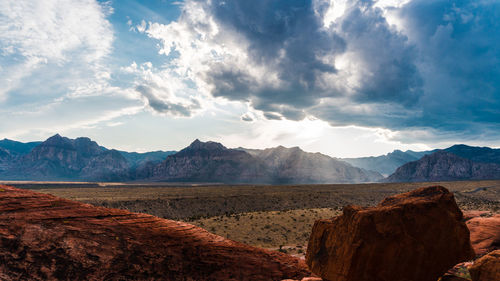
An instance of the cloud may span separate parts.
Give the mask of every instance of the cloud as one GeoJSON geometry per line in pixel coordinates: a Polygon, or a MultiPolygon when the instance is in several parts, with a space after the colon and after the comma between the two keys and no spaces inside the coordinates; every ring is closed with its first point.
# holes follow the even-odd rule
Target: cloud
{"type": "Polygon", "coordinates": [[[264,116],[265,118],[269,120],[280,120],[283,118],[279,115],[274,113],[266,112],[265,111],[264,116]]]}
{"type": "Polygon", "coordinates": [[[154,90],[150,87],[144,85],[136,86],[136,90],[147,100],[147,104],[155,111],[161,113],[169,113],[173,115],[187,117],[191,116],[192,111],[200,108],[200,104],[196,99],[192,99],[190,104],[173,103],[166,100],[162,99],[155,95],[154,90]]]}
{"type": "Polygon", "coordinates": [[[499,4],[494,1],[402,1],[339,0],[289,1],[208,1],[188,0],[183,3],[180,18],[170,24],[148,23],[143,33],[160,42],[160,52],[171,58],[168,66],[179,75],[192,81],[198,91],[207,95],[245,102],[269,119],[284,118],[291,120],[301,120],[307,116],[314,116],[337,126],[350,125],[388,128],[398,130],[409,128],[433,128],[437,130],[458,133],[487,126],[498,127],[500,76],[498,64],[500,36],[498,18],[499,4]]]}
{"type": "Polygon", "coordinates": [[[254,119],[251,115],[247,113],[247,114],[242,115],[241,118],[242,121],[250,122],[254,121],[254,119]]]}
{"type": "Polygon", "coordinates": [[[113,32],[110,23],[105,19],[112,11],[109,4],[86,0],[77,0],[65,1],[55,0],[33,1],[12,1],[8,0],[0,2],[0,62],[4,67],[0,72],[2,76],[0,83],[0,98],[4,99],[13,94],[18,94],[19,88],[27,88],[24,83],[29,83],[32,78],[39,79],[43,76],[53,75],[55,79],[50,81],[51,87],[42,82],[43,88],[38,90],[54,91],[59,87],[66,87],[69,79],[73,85],[86,83],[91,79],[99,80],[106,70],[102,61],[112,52],[113,32]]]}
{"type": "Polygon", "coordinates": [[[496,1],[412,1],[398,11],[398,16],[403,19],[404,30],[408,32],[410,39],[420,53],[419,68],[425,81],[425,90],[421,98],[421,105],[423,109],[423,117],[420,124],[435,123],[437,129],[442,128],[460,131],[464,129],[472,131],[484,129],[493,126],[498,130],[500,115],[500,23],[498,19],[500,15],[500,3],[496,1]]]}
{"type": "Polygon", "coordinates": [[[113,51],[114,31],[108,19],[113,12],[110,1],[78,0],[43,0],[37,1],[8,0],[0,2],[0,79],[0,112],[10,119],[0,123],[0,132],[12,138],[17,136],[40,135],[57,132],[63,133],[72,130],[98,127],[124,116],[137,114],[144,111],[144,106],[134,90],[112,85],[112,77],[115,73],[109,61],[113,51]]]}
{"type": "Polygon", "coordinates": [[[195,113],[199,111],[202,107],[200,102],[201,98],[195,91],[187,86],[184,80],[169,69],[156,69],[150,61],[138,66],[135,62],[129,66],[122,68],[122,72],[131,74],[134,80],[132,84],[134,89],[147,107],[156,113],[180,117],[190,117],[195,113]]]}

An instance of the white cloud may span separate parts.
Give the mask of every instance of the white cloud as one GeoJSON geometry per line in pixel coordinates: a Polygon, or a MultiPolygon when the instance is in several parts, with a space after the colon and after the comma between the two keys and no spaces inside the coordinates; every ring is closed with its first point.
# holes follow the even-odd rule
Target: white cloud
{"type": "Polygon", "coordinates": [[[188,86],[184,78],[181,77],[170,68],[165,68],[159,69],[154,67],[151,62],[146,62],[138,66],[134,61],[130,66],[121,68],[123,72],[134,75],[134,79],[132,87],[136,91],[136,96],[144,102],[145,106],[155,113],[179,117],[189,117],[198,112],[202,109],[202,103],[207,106],[207,101],[194,89],[188,86]]]}
{"type": "Polygon", "coordinates": [[[92,0],[46,0],[40,1],[6,0],[0,2],[0,48],[3,54],[0,58],[5,67],[0,73],[3,77],[0,81],[0,97],[4,97],[18,87],[24,78],[30,77],[35,70],[46,67],[50,67],[52,72],[57,68],[68,67],[63,71],[76,73],[78,77],[85,72],[89,77],[98,80],[106,77],[103,61],[112,51],[113,33],[111,25],[106,18],[112,11],[108,3],[101,4],[92,0]]]}
{"type": "Polygon", "coordinates": [[[203,3],[188,0],[182,8],[183,12],[178,20],[167,25],[156,23],[150,23],[144,31],[149,37],[159,40],[161,44],[160,53],[169,56],[174,56],[169,66],[176,73],[193,81],[196,85],[198,91],[206,96],[215,91],[233,91],[236,95],[238,91],[233,84],[219,84],[217,90],[209,74],[213,71],[223,75],[229,70],[238,70],[251,81],[255,81],[255,87],[267,87],[271,88],[280,86],[280,82],[272,61],[267,61],[265,65],[257,63],[249,57],[248,49],[250,43],[235,30],[225,29],[221,31],[219,26],[206,11],[203,3]]]}

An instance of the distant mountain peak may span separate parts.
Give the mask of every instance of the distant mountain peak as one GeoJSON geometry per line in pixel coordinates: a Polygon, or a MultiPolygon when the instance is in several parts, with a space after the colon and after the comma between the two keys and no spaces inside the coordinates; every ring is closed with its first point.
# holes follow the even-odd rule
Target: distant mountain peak
{"type": "Polygon", "coordinates": [[[198,139],[197,139],[194,141],[186,148],[184,149],[191,150],[201,150],[199,149],[208,150],[223,150],[228,149],[220,143],[211,141],[203,142],[198,139]]]}
{"type": "Polygon", "coordinates": [[[49,139],[63,139],[63,138],[60,134],[56,133],[56,134],[48,138],[49,139]]]}
{"type": "Polygon", "coordinates": [[[279,146],[272,148],[268,148],[263,150],[267,150],[282,151],[303,151],[300,147],[296,146],[292,147],[289,148],[282,145],[279,145],[279,146]]]}
{"type": "Polygon", "coordinates": [[[72,146],[71,140],[58,134],[57,134],[50,137],[41,144],[42,146],[49,145],[68,145],[72,146]]]}

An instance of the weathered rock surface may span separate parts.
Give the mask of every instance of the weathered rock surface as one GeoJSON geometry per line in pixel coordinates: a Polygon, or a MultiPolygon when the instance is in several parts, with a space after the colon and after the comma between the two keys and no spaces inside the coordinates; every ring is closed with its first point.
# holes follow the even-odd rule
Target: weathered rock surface
{"type": "Polygon", "coordinates": [[[311,274],[303,261],[281,253],[264,250],[226,239],[189,224],[121,210],[97,207],[30,191],[0,185],[0,280],[253,280],[265,280],[300,279],[311,274]]]}
{"type": "Polygon", "coordinates": [[[377,207],[365,208],[353,206],[345,207],[342,215],[328,220],[320,220],[315,222],[310,238],[306,257],[306,261],[310,269],[325,280],[340,281],[348,280],[365,281],[406,281],[435,281],[457,263],[471,259],[475,256],[469,240],[469,232],[463,220],[463,216],[454,199],[453,194],[443,187],[433,186],[386,198],[377,207]]]}
{"type": "Polygon", "coordinates": [[[495,281],[500,280],[500,250],[496,250],[486,255],[475,261],[473,265],[469,269],[473,281],[495,281]]]}
{"type": "Polygon", "coordinates": [[[488,212],[466,212],[466,224],[469,229],[470,233],[470,239],[473,247],[475,251],[476,255],[480,256],[485,254],[491,251],[500,249],[500,214],[492,214],[488,212]]]}

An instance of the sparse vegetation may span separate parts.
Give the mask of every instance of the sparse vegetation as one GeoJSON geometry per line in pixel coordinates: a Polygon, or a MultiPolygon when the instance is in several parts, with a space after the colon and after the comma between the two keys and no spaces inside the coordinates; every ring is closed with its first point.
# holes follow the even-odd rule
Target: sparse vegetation
{"type": "Polygon", "coordinates": [[[244,213],[230,216],[205,218],[190,222],[204,228],[219,235],[233,240],[260,247],[267,248],[290,254],[299,255],[303,255],[307,244],[314,220],[328,218],[338,215],[341,212],[327,208],[321,208],[319,209],[304,209],[284,211],[254,212],[244,213]]]}

